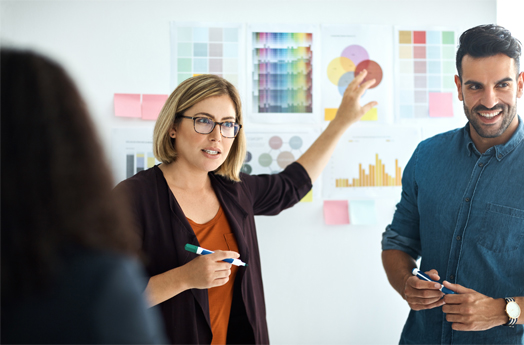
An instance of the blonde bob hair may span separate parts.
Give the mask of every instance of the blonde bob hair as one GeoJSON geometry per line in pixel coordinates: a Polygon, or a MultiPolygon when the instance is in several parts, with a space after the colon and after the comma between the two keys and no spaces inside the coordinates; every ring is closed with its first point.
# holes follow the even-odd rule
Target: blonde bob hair
{"type": "MultiPolygon", "coordinates": [[[[184,81],[173,91],[164,105],[159,115],[155,125],[153,137],[153,151],[156,158],[164,164],[168,164],[176,161],[177,155],[175,148],[175,139],[170,137],[169,131],[180,122],[185,111],[197,103],[211,97],[228,95],[233,103],[236,113],[236,122],[243,125],[241,105],[240,97],[236,89],[231,83],[224,79],[215,75],[208,74],[204,74],[187,79],[184,81]]],[[[234,181],[240,181],[239,174],[246,155],[246,140],[242,128],[235,138],[227,158],[224,162],[215,172],[217,174],[234,181]]]]}

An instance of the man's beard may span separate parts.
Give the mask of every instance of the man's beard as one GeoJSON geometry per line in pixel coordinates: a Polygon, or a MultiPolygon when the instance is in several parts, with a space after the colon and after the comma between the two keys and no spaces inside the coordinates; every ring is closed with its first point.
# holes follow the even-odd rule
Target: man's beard
{"type": "Polygon", "coordinates": [[[470,111],[467,107],[465,103],[463,102],[464,111],[470,123],[473,127],[479,136],[485,138],[494,138],[498,137],[504,133],[509,126],[513,120],[517,113],[517,108],[516,101],[514,106],[510,106],[506,104],[496,104],[493,108],[489,109],[483,105],[479,105],[474,108],[470,111]],[[498,109],[502,111],[500,115],[502,117],[502,121],[498,127],[498,129],[491,125],[485,125],[480,122],[477,116],[477,112],[486,111],[491,111],[498,109]]]}

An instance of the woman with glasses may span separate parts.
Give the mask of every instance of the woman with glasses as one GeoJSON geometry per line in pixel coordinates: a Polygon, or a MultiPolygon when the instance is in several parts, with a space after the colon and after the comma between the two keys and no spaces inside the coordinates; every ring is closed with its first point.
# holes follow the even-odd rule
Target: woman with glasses
{"type": "Polygon", "coordinates": [[[361,107],[358,100],[374,81],[363,81],[367,72],[362,72],[348,87],[336,117],[310,148],[296,162],[291,164],[279,174],[252,176],[240,172],[246,153],[246,142],[242,127],[241,101],[235,87],[224,79],[213,75],[200,75],[182,82],[169,97],[156,122],[153,141],[155,157],[163,163],[141,172],[119,184],[116,189],[127,194],[148,263],[146,267],[150,277],[146,292],[150,305],[160,305],[168,335],[172,343],[223,344],[227,343],[250,344],[265,344],[269,343],[260,263],[254,215],[275,215],[297,203],[310,189],[329,159],[340,137],[351,124],[355,122],[377,102],[372,102],[361,107]],[[184,249],[187,243],[216,252],[208,255],[198,256],[184,249]],[[239,258],[248,266],[235,266],[221,260],[239,258]]]}

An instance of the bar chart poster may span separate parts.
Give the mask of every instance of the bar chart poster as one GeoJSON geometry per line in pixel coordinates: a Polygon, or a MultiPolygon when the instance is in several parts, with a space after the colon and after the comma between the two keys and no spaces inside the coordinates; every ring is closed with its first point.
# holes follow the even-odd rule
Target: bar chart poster
{"type": "Polygon", "coordinates": [[[392,122],[394,118],[392,97],[393,81],[393,66],[392,59],[393,45],[391,39],[393,32],[391,26],[379,25],[323,25],[321,30],[322,50],[322,114],[325,121],[331,121],[335,116],[343,95],[351,81],[365,68],[368,74],[364,80],[375,79],[375,83],[363,94],[360,103],[363,105],[376,100],[379,104],[367,112],[360,121],[379,122],[392,122]]]}
{"type": "Polygon", "coordinates": [[[117,183],[134,175],[139,172],[152,167],[160,162],[156,160],[153,154],[152,138],[153,134],[153,128],[114,128],[112,131],[112,142],[111,165],[116,184],[117,183]]]}
{"type": "Polygon", "coordinates": [[[315,100],[314,91],[314,43],[317,36],[315,26],[303,25],[292,26],[272,25],[251,25],[248,29],[249,78],[248,85],[248,109],[251,113],[253,121],[265,123],[314,123],[314,104],[315,100]]]}
{"type": "Polygon", "coordinates": [[[323,173],[323,197],[327,199],[354,197],[396,196],[400,193],[402,175],[405,167],[420,140],[420,130],[416,127],[384,126],[354,126],[344,135],[337,146],[333,155],[323,173]]]}
{"type": "Polygon", "coordinates": [[[455,58],[459,31],[455,29],[429,28],[417,28],[395,27],[396,93],[396,108],[397,116],[400,121],[425,121],[437,119],[450,119],[461,112],[454,79],[456,73],[455,58]]]}
{"type": "Polygon", "coordinates": [[[191,77],[201,74],[215,74],[228,80],[240,91],[244,89],[244,81],[243,74],[245,70],[245,47],[244,28],[243,24],[225,23],[170,22],[171,62],[171,86],[172,90],[183,81],[191,77]]]}

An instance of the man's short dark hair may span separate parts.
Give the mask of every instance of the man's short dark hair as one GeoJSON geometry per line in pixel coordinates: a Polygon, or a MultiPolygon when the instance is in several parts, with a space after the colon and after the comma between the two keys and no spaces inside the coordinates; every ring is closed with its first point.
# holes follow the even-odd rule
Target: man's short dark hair
{"type": "Polygon", "coordinates": [[[459,77],[462,81],[462,59],[466,54],[474,58],[478,58],[494,56],[502,53],[514,59],[517,72],[518,73],[520,68],[521,42],[511,35],[510,31],[500,26],[491,24],[481,25],[469,29],[460,36],[459,47],[456,56],[456,65],[459,77]]]}

